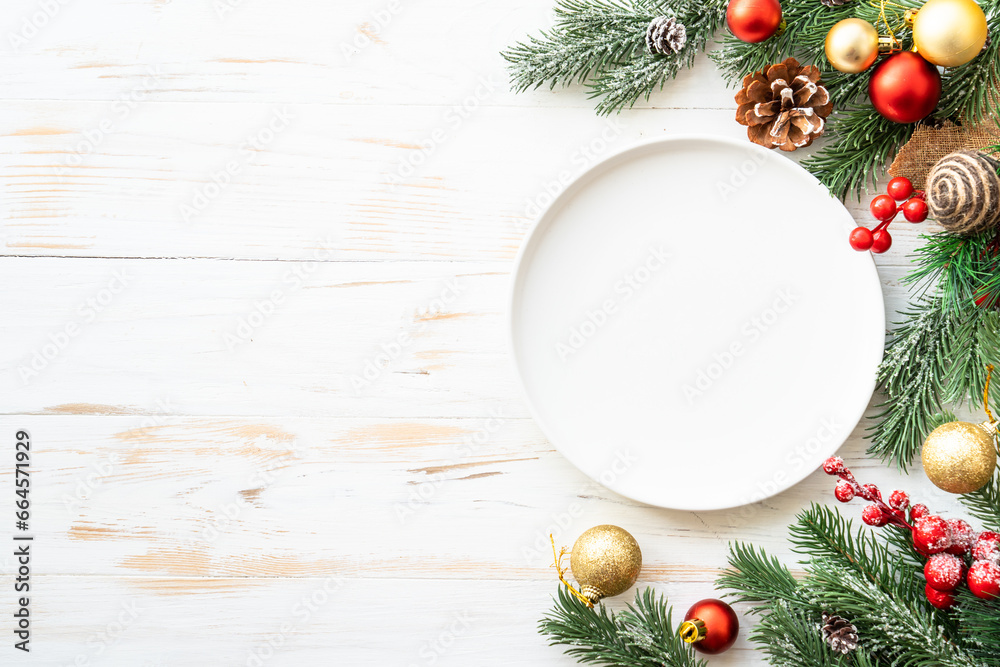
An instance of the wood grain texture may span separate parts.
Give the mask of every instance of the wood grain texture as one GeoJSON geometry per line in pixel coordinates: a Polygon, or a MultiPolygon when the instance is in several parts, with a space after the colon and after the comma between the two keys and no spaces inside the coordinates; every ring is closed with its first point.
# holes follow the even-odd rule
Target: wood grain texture
{"type": "MultiPolygon", "coordinates": [[[[642,544],[645,563],[640,585],[653,584],[680,608],[710,594],[730,540],[754,541],[793,564],[784,528],[809,501],[830,499],[828,479],[817,473],[783,494],[737,510],[691,514],[650,508],[613,494],[580,474],[545,441],[523,403],[507,352],[506,313],[511,264],[534,215],[579,172],[636,141],[690,132],[741,138],[745,130],[732,122],[732,95],[705,57],[675,82],[610,122],[595,116],[582,88],[515,95],[506,90],[500,49],[551,21],[550,0],[315,2],[117,0],[89,3],[12,0],[6,7],[0,66],[0,179],[3,185],[0,272],[0,435],[27,428],[35,442],[32,526],[36,536],[33,654],[27,659],[3,643],[0,665],[567,665],[574,664],[536,635],[535,624],[556,588],[546,535],[567,544],[591,524],[625,525],[642,544]]],[[[863,422],[842,450],[854,468],[886,489],[901,485],[939,509],[956,507],[919,475],[906,479],[864,458],[863,422]]],[[[907,301],[900,281],[924,225],[895,225],[893,251],[878,258],[889,318],[907,301]]],[[[712,665],[758,665],[743,635],[736,649],[712,665]]],[[[13,496],[11,467],[0,464],[0,509],[13,496]]],[[[10,618],[15,600],[0,594],[0,617],[10,618]]],[[[0,563],[5,581],[16,564],[5,548],[0,563]]],[[[853,202],[849,210],[867,222],[866,204],[853,202]]]]}

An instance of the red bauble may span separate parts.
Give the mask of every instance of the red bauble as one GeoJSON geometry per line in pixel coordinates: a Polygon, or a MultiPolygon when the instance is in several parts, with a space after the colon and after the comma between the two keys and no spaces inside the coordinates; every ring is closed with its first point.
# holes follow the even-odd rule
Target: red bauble
{"type": "Polygon", "coordinates": [[[914,190],[912,183],[908,178],[900,176],[890,180],[887,186],[887,192],[895,200],[900,201],[905,200],[910,197],[914,190]]]}
{"type": "Polygon", "coordinates": [[[1000,560],[1000,534],[992,531],[983,531],[977,538],[973,549],[972,556],[975,561],[995,561],[1000,560]]]}
{"type": "Polygon", "coordinates": [[[869,83],[869,97],[875,109],[885,118],[898,123],[911,123],[921,120],[932,112],[937,105],[941,94],[941,77],[936,68],[915,52],[909,51],[902,51],[886,59],[875,68],[869,83]]]}
{"type": "Polygon", "coordinates": [[[838,482],[835,488],[835,497],[841,502],[846,503],[851,501],[855,496],[855,491],[853,486],[848,481],[841,479],[838,482]]]}
{"type": "Polygon", "coordinates": [[[970,551],[976,542],[976,535],[971,526],[964,520],[955,518],[947,520],[952,532],[952,546],[947,549],[947,553],[959,556],[963,555],[970,551]]]}
{"type": "Polygon", "coordinates": [[[863,522],[868,525],[878,527],[886,525],[888,521],[888,518],[878,506],[874,504],[870,504],[863,509],[861,517],[863,522]]]}
{"type": "Polygon", "coordinates": [[[928,215],[928,206],[924,200],[915,197],[905,202],[902,206],[902,210],[905,218],[910,222],[917,223],[925,221],[928,215]]]}
{"type": "Polygon", "coordinates": [[[731,648],[737,639],[739,628],[738,617],[728,604],[718,599],[705,599],[696,603],[690,608],[685,616],[684,621],[699,629],[697,636],[689,639],[682,625],[682,634],[689,643],[693,643],[695,649],[706,654],[716,654],[721,653],[731,648]]]}
{"type": "Polygon", "coordinates": [[[887,229],[883,229],[873,233],[873,242],[871,250],[873,253],[880,254],[890,250],[892,243],[892,238],[887,229]]]}
{"type": "Polygon", "coordinates": [[[927,515],[916,521],[913,532],[913,540],[915,548],[920,552],[926,555],[930,555],[946,551],[952,544],[952,538],[951,529],[946,520],[936,515],[927,515]]]}
{"type": "Polygon", "coordinates": [[[744,42],[757,43],[765,41],[777,32],[781,24],[782,18],[782,10],[779,0],[730,0],[727,9],[726,16],[728,26],[733,35],[744,42]]]}
{"type": "Polygon", "coordinates": [[[932,555],[925,564],[924,573],[928,585],[939,591],[953,591],[957,588],[965,574],[965,566],[963,561],[955,555],[944,553],[932,555]]]}
{"type": "Polygon", "coordinates": [[[852,231],[849,237],[849,242],[852,248],[858,251],[866,251],[872,248],[873,242],[873,236],[870,230],[863,226],[859,226],[852,231]]]}
{"type": "Polygon", "coordinates": [[[877,220],[884,222],[891,220],[897,215],[897,206],[895,200],[889,195],[878,195],[870,202],[870,211],[877,220]]]}
{"type": "Polygon", "coordinates": [[[928,584],[925,588],[925,593],[930,604],[936,608],[944,610],[951,608],[955,603],[956,599],[954,595],[950,592],[936,590],[928,584]]]}
{"type": "Polygon", "coordinates": [[[970,591],[976,596],[983,599],[990,599],[1000,597],[1000,566],[991,561],[977,561],[969,569],[967,580],[970,591]]]}

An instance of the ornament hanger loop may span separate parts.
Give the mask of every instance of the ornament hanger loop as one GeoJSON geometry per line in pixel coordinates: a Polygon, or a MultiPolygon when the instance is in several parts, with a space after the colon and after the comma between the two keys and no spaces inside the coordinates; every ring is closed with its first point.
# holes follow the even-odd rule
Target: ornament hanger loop
{"type": "Polygon", "coordinates": [[[895,53],[902,50],[902,41],[896,37],[895,33],[886,12],[887,7],[890,8],[896,26],[896,31],[900,31],[906,27],[905,19],[901,19],[897,9],[904,10],[909,9],[905,6],[888,0],[880,0],[877,2],[870,0],[869,5],[879,9],[879,20],[885,28],[888,39],[883,42],[883,53],[895,53]]]}
{"type": "Polygon", "coordinates": [[[557,553],[553,535],[550,532],[550,539],[552,546],[554,559],[554,563],[560,582],[564,584],[574,596],[589,608],[593,608],[595,604],[569,583],[565,577],[565,570],[562,565],[562,561],[567,554],[567,549],[563,546],[557,553]]]}
{"type": "Polygon", "coordinates": [[[990,424],[993,425],[997,424],[997,423],[989,407],[989,390],[991,378],[994,367],[992,364],[987,364],[986,368],[987,372],[987,377],[985,382],[983,396],[984,410],[986,413],[990,424]]]}

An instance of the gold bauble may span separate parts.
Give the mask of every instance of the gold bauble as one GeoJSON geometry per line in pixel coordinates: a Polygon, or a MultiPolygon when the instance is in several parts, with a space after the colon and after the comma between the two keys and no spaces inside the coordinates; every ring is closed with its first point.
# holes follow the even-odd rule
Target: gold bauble
{"type": "Polygon", "coordinates": [[[921,455],[924,470],[930,480],[941,489],[956,494],[970,493],[981,488],[991,480],[997,464],[997,453],[994,441],[994,427],[988,422],[981,425],[968,422],[953,421],[938,427],[925,440],[921,455]]]}
{"type": "Polygon", "coordinates": [[[832,66],[841,72],[856,73],[864,71],[873,64],[879,54],[879,36],[875,26],[859,18],[849,18],[840,21],[833,26],[828,33],[825,42],[826,55],[832,66]]]}
{"type": "Polygon", "coordinates": [[[955,67],[969,62],[981,52],[987,38],[988,28],[984,12],[974,0],[929,0],[914,14],[912,31],[915,48],[920,55],[933,64],[944,67],[955,67]]]}
{"type": "Polygon", "coordinates": [[[572,548],[570,563],[573,576],[580,585],[580,592],[594,604],[603,598],[617,595],[625,591],[633,585],[637,579],[641,568],[642,560],[640,548],[634,537],[622,528],[612,525],[599,525],[584,532],[577,540],[572,548]]]}

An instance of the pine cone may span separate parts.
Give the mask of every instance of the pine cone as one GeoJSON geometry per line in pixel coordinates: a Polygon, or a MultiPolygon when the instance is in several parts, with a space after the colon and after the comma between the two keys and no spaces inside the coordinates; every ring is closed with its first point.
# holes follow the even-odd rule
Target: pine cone
{"type": "Polygon", "coordinates": [[[767,148],[777,147],[784,151],[791,151],[810,145],[814,139],[822,135],[825,127],[825,118],[833,111],[828,90],[820,84],[820,70],[814,66],[803,66],[792,57],[747,76],[743,79],[743,87],[735,97],[738,107],[736,119],[740,124],[748,126],[748,136],[751,141],[767,148]]]}
{"type": "Polygon", "coordinates": [[[648,52],[654,55],[668,55],[679,52],[686,44],[686,27],[673,17],[661,16],[653,19],[647,28],[645,39],[648,52]]]}
{"type": "Polygon", "coordinates": [[[845,619],[837,615],[823,613],[822,617],[824,624],[822,628],[823,638],[833,652],[845,655],[858,648],[858,636],[856,627],[845,619]]]}
{"type": "Polygon", "coordinates": [[[827,7],[838,7],[844,5],[851,0],[820,0],[823,5],[827,7]]]}

